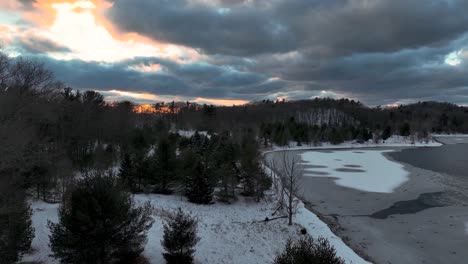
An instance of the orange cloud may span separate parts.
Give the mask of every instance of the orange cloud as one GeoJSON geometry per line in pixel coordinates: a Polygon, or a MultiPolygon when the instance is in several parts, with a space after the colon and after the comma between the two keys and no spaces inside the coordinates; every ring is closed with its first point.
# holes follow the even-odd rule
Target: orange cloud
{"type": "Polygon", "coordinates": [[[250,102],[245,100],[227,99],[221,99],[205,98],[199,97],[194,100],[193,101],[197,103],[204,104],[204,103],[209,104],[226,106],[239,105],[244,105],[250,102]]]}
{"type": "Polygon", "coordinates": [[[60,59],[71,59],[76,58],[88,61],[117,61],[138,56],[155,56],[170,59],[181,63],[186,62],[191,62],[201,59],[201,55],[194,49],[173,44],[156,41],[135,33],[125,33],[119,32],[105,16],[105,12],[112,7],[112,3],[104,0],[37,0],[34,4],[34,10],[26,11],[23,15],[26,19],[40,26],[40,30],[52,35],[52,39],[61,44],[70,48],[73,52],[69,54],[54,54],[53,57],[60,59]]]}

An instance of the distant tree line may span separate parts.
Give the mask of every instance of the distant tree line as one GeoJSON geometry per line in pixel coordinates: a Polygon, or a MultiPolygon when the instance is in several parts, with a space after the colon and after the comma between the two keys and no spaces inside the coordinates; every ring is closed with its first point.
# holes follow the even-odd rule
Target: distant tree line
{"type": "Polygon", "coordinates": [[[228,130],[235,134],[248,129],[253,130],[265,146],[270,144],[285,145],[290,142],[294,142],[299,145],[306,142],[311,143],[329,142],[335,144],[350,140],[361,142],[370,140],[379,141],[385,140],[394,135],[409,137],[413,140],[429,140],[432,133],[468,133],[468,108],[449,103],[431,102],[422,102],[394,107],[368,107],[357,101],[346,99],[317,98],[312,100],[288,101],[271,101],[267,100],[242,106],[224,107],[214,107],[207,111],[207,107],[199,108],[183,108],[177,115],[177,126],[181,128],[212,131],[228,130]]]}

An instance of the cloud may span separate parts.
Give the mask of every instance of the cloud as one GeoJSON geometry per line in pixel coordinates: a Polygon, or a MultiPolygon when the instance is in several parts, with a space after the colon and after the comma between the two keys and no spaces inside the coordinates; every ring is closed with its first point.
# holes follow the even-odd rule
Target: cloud
{"type": "Polygon", "coordinates": [[[34,58],[44,61],[47,67],[61,80],[67,85],[80,89],[115,90],[151,94],[168,98],[182,97],[250,100],[260,98],[271,92],[272,88],[279,89],[286,84],[279,81],[269,81],[264,75],[247,72],[241,72],[228,68],[201,63],[181,64],[169,60],[152,57],[140,57],[115,63],[89,62],[78,60],[71,60],[67,61],[57,60],[44,56],[35,56],[34,58]],[[134,67],[136,65],[151,65],[158,64],[160,68],[156,71],[144,71],[134,67]],[[270,88],[265,89],[269,84],[270,88]]]}
{"type": "Polygon", "coordinates": [[[249,4],[226,5],[224,1],[209,1],[209,3],[194,5],[190,0],[138,0],[134,1],[122,0],[115,0],[108,14],[111,20],[123,31],[137,32],[153,38],[197,48],[211,54],[237,55],[241,56],[287,52],[298,50],[317,56],[331,56],[346,55],[362,52],[393,52],[398,50],[441,45],[458,37],[468,30],[468,17],[465,13],[468,8],[468,2],[464,0],[396,0],[392,1],[382,0],[337,0],[323,1],[283,0],[271,1],[271,5],[249,4]],[[220,10],[230,10],[221,13],[220,10]]]}
{"type": "MultiPolygon", "coordinates": [[[[56,74],[57,78],[76,88],[151,94],[161,98],[198,98],[252,100],[282,97],[293,99],[312,98],[316,96],[349,97],[371,105],[391,103],[399,101],[438,100],[467,104],[468,100],[468,17],[465,13],[468,8],[468,1],[462,0],[245,0],[114,0],[110,6],[105,0],[91,0],[96,8],[77,10],[65,4],[51,6],[44,3],[59,0],[15,1],[7,7],[0,5],[0,11],[22,9],[30,13],[55,15],[34,17],[52,22],[52,26],[29,20],[28,31],[10,31],[15,25],[0,25],[0,40],[13,44],[21,54],[29,54],[45,61],[56,74]],[[46,5],[51,12],[43,12],[46,5]]],[[[11,17],[0,21],[7,24],[18,17],[11,17]]],[[[154,100],[150,99],[134,97],[138,100],[154,100]]]]}
{"type": "Polygon", "coordinates": [[[52,40],[45,37],[33,34],[25,34],[25,35],[17,37],[15,41],[16,46],[22,49],[26,52],[35,54],[38,53],[61,52],[71,52],[71,49],[52,40]]]}
{"type": "Polygon", "coordinates": [[[135,1],[114,1],[113,7],[109,9],[108,16],[122,31],[135,32],[154,38],[155,40],[171,42],[199,49],[211,54],[231,54],[244,56],[273,51],[280,52],[289,50],[295,46],[295,39],[285,27],[265,10],[239,6],[227,9],[205,5],[194,5],[185,0],[173,0],[169,1],[161,0],[139,0],[135,1]],[[222,10],[230,10],[225,12],[222,10]]]}

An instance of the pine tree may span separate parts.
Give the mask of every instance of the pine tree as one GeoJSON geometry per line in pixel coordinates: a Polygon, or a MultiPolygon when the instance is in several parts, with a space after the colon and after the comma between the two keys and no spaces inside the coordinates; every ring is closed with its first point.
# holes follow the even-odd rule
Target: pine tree
{"type": "Polygon", "coordinates": [[[124,186],[133,191],[135,190],[135,172],[132,161],[129,154],[125,153],[120,167],[118,176],[119,176],[121,181],[124,186]]]}
{"type": "Polygon", "coordinates": [[[344,260],[337,256],[336,255],[336,250],[331,246],[327,240],[323,238],[319,238],[317,242],[316,242],[308,235],[305,236],[297,241],[293,241],[289,239],[286,244],[284,251],[279,254],[274,260],[274,264],[345,264],[344,260]]]}
{"type": "Polygon", "coordinates": [[[201,161],[198,161],[191,176],[187,193],[187,196],[190,202],[198,204],[208,204],[212,203],[213,197],[213,192],[214,190],[209,178],[207,171],[204,165],[201,161]]]}
{"type": "Polygon", "coordinates": [[[181,185],[183,189],[184,194],[188,194],[191,183],[192,176],[199,161],[200,161],[200,157],[190,148],[188,148],[182,152],[180,156],[179,164],[177,173],[178,175],[178,180],[181,185]]]}
{"type": "MultiPolygon", "coordinates": [[[[21,190],[8,188],[10,190],[3,190],[0,196],[0,264],[6,263],[5,264],[15,263],[30,247],[34,234],[34,230],[32,227],[31,215],[32,213],[21,190]]],[[[3,183],[5,188],[8,183],[7,183],[3,183]]]]}
{"type": "Polygon", "coordinates": [[[197,226],[198,222],[197,219],[179,209],[178,211],[168,215],[168,217],[165,221],[164,226],[164,232],[162,244],[166,252],[163,254],[168,264],[189,264],[193,263],[193,255],[195,251],[194,247],[198,243],[199,239],[197,236],[197,226]]]}
{"type": "Polygon", "coordinates": [[[271,185],[271,180],[264,172],[261,166],[260,161],[260,156],[259,147],[257,142],[251,133],[248,133],[243,136],[241,147],[240,163],[241,175],[241,182],[244,189],[242,194],[249,196],[254,196],[258,202],[263,196],[264,191],[268,189],[271,185]]]}
{"type": "Polygon", "coordinates": [[[382,137],[382,140],[386,140],[391,137],[392,133],[392,128],[389,126],[387,126],[384,130],[381,137],[382,137]]]}
{"type": "Polygon", "coordinates": [[[154,167],[153,176],[154,174],[153,182],[156,186],[155,190],[157,193],[168,194],[172,192],[169,188],[170,183],[175,180],[176,170],[176,159],[175,150],[170,144],[167,138],[162,138],[158,144],[155,156],[154,163],[154,167]]]}
{"type": "Polygon", "coordinates": [[[217,183],[219,188],[218,196],[221,201],[225,202],[229,202],[230,200],[235,198],[235,188],[237,184],[238,178],[238,171],[236,166],[237,156],[237,147],[232,141],[228,133],[224,133],[218,140],[216,149],[211,153],[210,166],[213,170],[213,174],[215,177],[215,183],[217,183]]]}
{"type": "Polygon", "coordinates": [[[149,202],[140,207],[136,207],[129,194],[119,189],[114,178],[107,175],[96,174],[91,177],[80,180],[67,196],[68,198],[62,205],[59,211],[59,223],[48,222],[51,233],[49,237],[53,257],[60,259],[60,263],[96,263],[100,264],[109,263],[129,263],[140,255],[144,248],[147,233],[154,221],[151,216],[152,208],[149,202]]]}

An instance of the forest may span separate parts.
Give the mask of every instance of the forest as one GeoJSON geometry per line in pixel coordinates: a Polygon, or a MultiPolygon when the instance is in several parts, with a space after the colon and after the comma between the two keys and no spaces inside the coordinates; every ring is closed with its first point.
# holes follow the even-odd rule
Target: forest
{"type": "MultiPolygon", "coordinates": [[[[87,263],[90,257],[98,263],[126,263],[140,254],[143,238],[130,234],[143,233],[151,226],[150,207],[136,207],[129,199],[131,193],[183,194],[191,203],[210,204],[216,200],[226,203],[236,200],[239,195],[262,199],[265,191],[271,187],[273,181],[264,172],[261,153],[263,149],[276,145],[330,142],[334,144],[352,140],[359,142],[383,141],[394,135],[410,137],[414,140],[428,140],[432,133],[468,133],[468,108],[447,103],[423,102],[395,107],[368,107],[357,101],[346,99],[319,98],[299,101],[266,100],[233,107],[191,104],[178,104],[179,110],[166,113],[137,113],[133,102],[106,102],[99,92],[76,90],[65,85],[39,62],[23,58],[12,58],[0,53],[0,247],[1,263],[14,263],[30,248],[33,232],[31,225],[31,211],[28,204],[28,199],[39,199],[49,202],[61,202],[61,225],[52,224],[51,246],[55,256],[65,263],[87,263]],[[96,245],[83,245],[82,241],[66,242],[74,228],[65,225],[92,226],[91,220],[74,218],[74,205],[91,204],[96,201],[85,197],[107,197],[101,205],[110,208],[106,213],[120,215],[122,219],[114,223],[116,228],[121,222],[126,224],[120,233],[120,244],[113,245],[113,252],[92,252],[96,245]],[[180,136],[178,130],[193,131],[190,136],[180,136]],[[88,253],[87,257],[76,253],[76,247],[88,253]],[[137,230],[137,226],[144,226],[143,230],[137,230]]],[[[190,258],[196,238],[193,232],[184,240],[188,243],[177,252],[167,237],[168,261],[177,257],[190,258]]],[[[181,224],[194,231],[194,219],[182,212],[171,216],[174,221],[167,224],[168,234],[181,224]]],[[[290,251],[299,250],[301,245],[290,242],[288,246],[290,251]]],[[[301,246],[314,248],[316,244],[304,239],[301,246]]],[[[90,230],[88,240],[103,236],[90,230]]],[[[92,207],[90,215],[99,214],[92,207]]],[[[104,239],[101,244],[112,242],[104,239]]]]}

